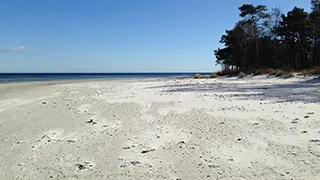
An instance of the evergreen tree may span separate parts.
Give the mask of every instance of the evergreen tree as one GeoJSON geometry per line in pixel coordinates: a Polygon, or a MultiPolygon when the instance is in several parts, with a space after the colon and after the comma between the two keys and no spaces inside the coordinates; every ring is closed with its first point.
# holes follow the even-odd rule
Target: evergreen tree
{"type": "Polygon", "coordinates": [[[214,51],[216,58],[216,62],[226,69],[233,69],[245,71],[253,71],[262,68],[301,69],[311,68],[320,65],[320,0],[311,0],[312,10],[309,14],[301,8],[295,7],[286,14],[281,14],[280,8],[274,8],[268,13],[267,7],[263,5],[259,5],[255,6],[250,4],[245,4],[238,8],[240,11],[241,20],[235,24],[234,28],[225,32],[220,41],[225,46],[214,51]]]}

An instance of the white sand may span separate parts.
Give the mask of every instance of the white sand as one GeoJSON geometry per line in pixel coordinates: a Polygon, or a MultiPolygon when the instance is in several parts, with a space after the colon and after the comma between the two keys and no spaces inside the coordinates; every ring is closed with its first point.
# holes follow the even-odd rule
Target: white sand
{"type": "Polygon", "coordinates": [[[118,80],[75,82],[48,82],[5,84],[0,85],[0,180],[23,179],[37,180],[54,179],[80,179],[84,180],[103,179],[168,179],[172,180],[211,179],[320,179],[320,79],[303,78],[279,79],[261,76],[252,78],[207,79],[202,80],[188,79],[170,79],[118,80]]]}

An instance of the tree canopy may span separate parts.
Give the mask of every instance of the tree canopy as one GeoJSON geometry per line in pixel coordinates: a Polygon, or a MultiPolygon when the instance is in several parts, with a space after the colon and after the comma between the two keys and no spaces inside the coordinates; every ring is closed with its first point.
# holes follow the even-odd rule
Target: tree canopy
{"type": "Polygon", "coordinates": [[[236,23],[233,29],[226,30],[220,41],[225,46],[214,51],[216,58],[216,62],[226,69],[233,69],[246,71],[265,68],[270,68],[291,69],[298,70],[310,68],[320,65],[320,0],[311,0],[311,11],[307,12],[302,8],[295,7],[284,15],[279,8],[273,8],[270,12],[265,5],[259,5],[245,4],[238,8],[242,19],[236,23]]]}

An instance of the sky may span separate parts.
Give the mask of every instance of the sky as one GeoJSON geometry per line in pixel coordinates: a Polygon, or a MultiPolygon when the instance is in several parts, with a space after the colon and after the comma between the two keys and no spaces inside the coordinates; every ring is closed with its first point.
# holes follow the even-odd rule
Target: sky
{"type": "Polygon", "coordinates": [[[274,7],[280,7],[283,12],[287,12],[295,6],[305,8],[306,12],[310,10],[310,0],[195,0],[67,0],[2,0],[0,7],[0,73],[11,72],[212,72],[220,69],[215,64],[213,50],[223,46],[219,42],[221,35],[228,29],[232,28],[239,19],[239,12],[237,8],[243,4],[266,4],[270,9],[274,7]]]}

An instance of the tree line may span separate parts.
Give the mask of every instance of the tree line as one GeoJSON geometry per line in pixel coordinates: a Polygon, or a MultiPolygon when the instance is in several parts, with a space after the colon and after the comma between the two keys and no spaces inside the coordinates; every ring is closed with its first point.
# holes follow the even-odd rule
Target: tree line
{"type": "Polygon", "coordinates": [[[320,66],[320,0],[311,0],[311,11],[307,12],[302,8],[295,7],[284,15],[279,8],[274,8],[269,11],[265,5],[259,5],[245,4],[238,8],[240,12],[241,20],[230,30],[226,30],[225,34],[221,37],[220,43],[224,44],[224,48],[219,48],[214,51],[216,58],[216,62],[221,65],[223,69],[228,69],[246,71],[269,68],[280,69],[301,70],[320,66]]]}

